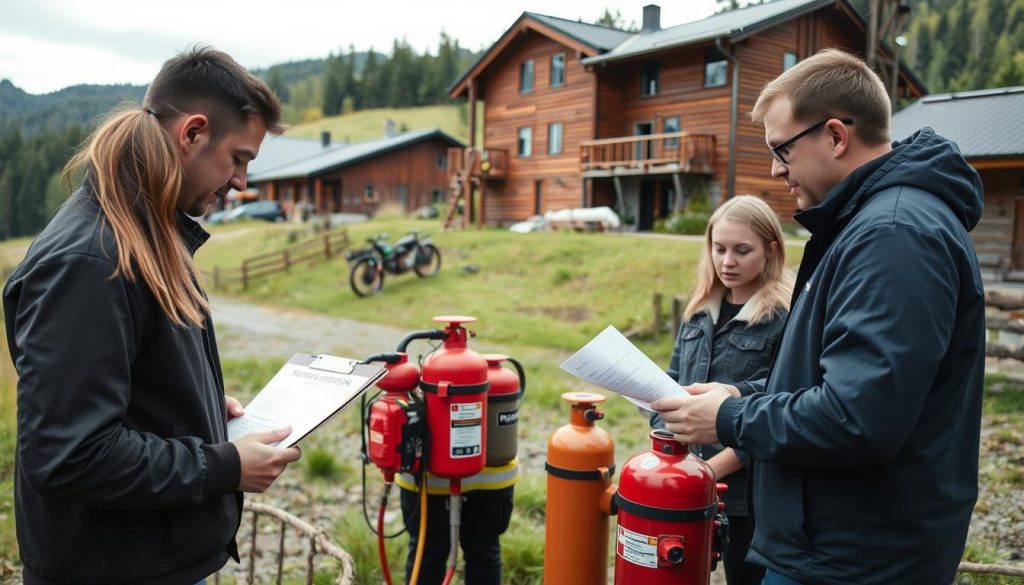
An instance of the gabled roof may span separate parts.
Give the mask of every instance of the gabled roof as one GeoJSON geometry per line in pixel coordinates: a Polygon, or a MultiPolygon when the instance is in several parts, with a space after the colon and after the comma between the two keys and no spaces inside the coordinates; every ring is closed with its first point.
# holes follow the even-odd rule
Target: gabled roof
{"type": "Polygon", "coordinates": [[[345,146],[345,143],[333,143],[324,148],[319,140],[279,136],[268,134],[261,143],[258,155],[248,166],[248,173],[249,177],[308,158],[319,155],[330,150],[345,146]]]}
{"type": "Polygon", "coordinates": [[[524,12],[487,51],[482,54],[449,88],[449,95],[454,98],[468,91],[467,81],[488,66],[520,33],[532,30],[563,44],[586,55],[595,55],[611,49],[634,34],[629,32],[599,25],[591,24],[528,12],[524,12]]]}
{"type": "Polygon", "coordinates": [[[609,52],[582,60],[585,65],[594,64],[634,57],[667,49],[723,38],[743,37],[786,20],[820,8],[835,4],[835,0],[778,0],[721,13],[696,21],[652,32],[635,34],[609,52]]]}
{"type": "Polygon", "coordinates": [[[576,21],[526,11],[524,14],[555,29],[600,51],[606,51],[615,47],[634,34],[630,32],[604,26],[576,21]]]}
{"type": "Polygon", "coordinates": [[[452,146],[464,146],[462,142],[436,128],[398,134],[393,137],[339,146],[322,152],[319,154],[258,173],[250,172],[248,180],[257,183],[266,181],[293,178],[306,178],[334,171],[370,158],[435,137],[447,142],[452,146]]]}
{"type": "Polygon", "coordinates": [[[892,119],[892,136],[895,141],[906,138],[924,126],[930,126],[939,134],[955,141],[966,158],[1019,157],[1024,155],[1024,100],[1024,86],[932,95],[923,98],[894,115],[892,119]]]}

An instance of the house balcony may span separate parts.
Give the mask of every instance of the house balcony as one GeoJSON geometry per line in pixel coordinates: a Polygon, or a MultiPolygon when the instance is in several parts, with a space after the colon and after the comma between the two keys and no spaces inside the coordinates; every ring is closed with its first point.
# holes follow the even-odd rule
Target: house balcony
{"type": "Polygon", "coordinates": [[[686,132],[667,133],[621,137],[581,142],[581,164],[583,176],[588,178],[682,173],[691,174],[713,174],[715,161],[715,139],[714,135],[694,134],[686,132]]]}
{"type": "Polygon", "coordinates": [[[508,151],[504,149],[481,149],[450,147],[447,151],[447,174],[449,181],[464,177],[468,168],[470,177],[478,177],[487,181],[505,181],[508,176],[508,151]]]}

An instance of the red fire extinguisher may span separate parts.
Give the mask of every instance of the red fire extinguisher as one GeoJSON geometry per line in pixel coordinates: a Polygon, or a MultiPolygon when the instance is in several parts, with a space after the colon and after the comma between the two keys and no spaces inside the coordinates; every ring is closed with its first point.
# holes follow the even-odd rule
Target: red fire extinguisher
{"type": "Polygon", "coordinates": [[[518,432],[519,404],[525,394],[526,386],[525,370],[520,362],[506,355],[500,354],[484,354],[482,357],[488,362],[488,379],[490,384],[487,396],[486,457],[486,466],[491,467],[506,465],[516,457],[518,448],[518,432]],[[511,363],[516,369],[515,373],[501,366],[504,361],[511,363]]]}
{"type": "Polygon", "coordinates": [[[716,485],[713,471],[704,461],[689,452],[688,446],[677,442],[669,431],[655,430],[650,432],[652,448],[633,457],[624,464],[615,498],[618,520],[616,532],[615,585],[629,585],[641,583],[645,585],[707,585],[725,539],[724,522],[718,495],[725,488],[725,484],[716,485]]]}
{"type": "Polygon", "coordinates": [[[447,323],[442,347],[427,356],[422,365],[420,388],[423,392],[427,419],[430,433],[426,466],[430,474],[450,480],[450,514],[451,548],[444,584],[449,583],[454,573],[458,552],[461,502],[461,479],[475,475],[484,469],[486,458],[487,391],[489,387],[487,362],[483,357],[467,347],[467,338],[473,334],[461,325],[476,321],[476,317],[458,316],[440,316],[433,319],[437,322],[447,323]]]}
{"type": "MultiPolygon", "coordinates": [[[[384,394],[373,400],[367,415],[365,401],[363,405],[364,428],[368,433],[368,442],[364,435],[363,450],[364,461],[370,460],[382,471],[385,483],[379,506],[376,531],[383,575],[386,583],[392,583],[386,555],[384,521],[387,504],[396,473],[405,472],[416,473],[420,470],[423,452],[423,429],[425,422],[422,404],[414,399],[411,393],[419,383],[419,370],[417,366],[409,362],[406,353],[386,353],[368,357],[365,362],[384,361],[387,374],[377,384],[384,394]]],[[[364,472],[364,511],[365,515],[365,476],[364,472]]]]}

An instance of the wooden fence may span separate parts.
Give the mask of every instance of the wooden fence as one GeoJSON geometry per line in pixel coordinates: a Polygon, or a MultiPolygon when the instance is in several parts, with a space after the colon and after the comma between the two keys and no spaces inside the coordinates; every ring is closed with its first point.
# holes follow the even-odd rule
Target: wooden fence
{"type": "Polygon", "coordinates": [[[239,268],[227,268],[215,267],[213,271],[214,290],[220,290],[230,285],[240,283],[243,289],[247,289],[252,280],[278,273],[290,271],[293,266],[309,263],[321,259],[330,259],[336,256],[350,244],[347,229],[337,232],[333,232],[278,251],[248,258],[244,260],[239,268]]]}
{"type": "MultiPolygon", "coordinates": [[[[259,533],[258,526],[260,516],[267,516],[278,520],[279,533],[276,560],[276,578],[274,582],[279,585],[282,583],[286,555],[285,548],[287,528],[292,527],[300,538],[304,537],[308,539],[305,582],[309,585],[313,583],[316,557],[322,555],[338,560],[340,567],[340,573],[335,581],[336,585],[352,585],[355,581],[355,566],[352,556],[330,540],[326,532],[281,509],[255,502],[246,502],[244,512],[251,512],[251,529],[248,553],[247,583],[268,582],[262,578],[257,580],[255,559],[262,555],[257,537],[259,533]]],[[[220,571],[212,577],[215,585],[220,585],[220,571]]]]}
{"type": "MultiPolygon", "coordinates": [[[[991,309],[986,319],[986,327],[996,339],[986,343],[986,357],[1009,358],[1024,361],[1024,292],[1016,293],[994,290],[985,292],[986,306],[991,309]]],[[[650,333],[657,342],[662,334],[667,331],[672,337],[677,333],[682,321],[682,315],[687,299],[680,296],[672,296],[670,313],[666,314],[663,307],[664,294],[654,292],[652,300],[652,319],[649,330],[646,326],[635,327],[626,332],[627,338],[642,333],[650,333]]]]}

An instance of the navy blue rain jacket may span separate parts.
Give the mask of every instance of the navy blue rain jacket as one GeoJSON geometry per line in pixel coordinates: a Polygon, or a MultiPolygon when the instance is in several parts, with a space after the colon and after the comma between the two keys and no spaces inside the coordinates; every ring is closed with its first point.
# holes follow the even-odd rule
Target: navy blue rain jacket
{"type": "Polygon", "coordinates": [[[754,536],[749,559],[807,584],[950,584],[962,554],[976,493],[985,342],[984,295],[977,260],[968,232],[982,217],[981,181],[953,143],[926,128],[894,147],[894,151],[862,166],[831,190],[822,203],[795,215],[811,232],[797,279],[790,316],[767,385],[742,384],[746,397],[726,399],[718,413],[717,428],[721,443],[741,449],[755,460],[753,486],[754,536]]]}

